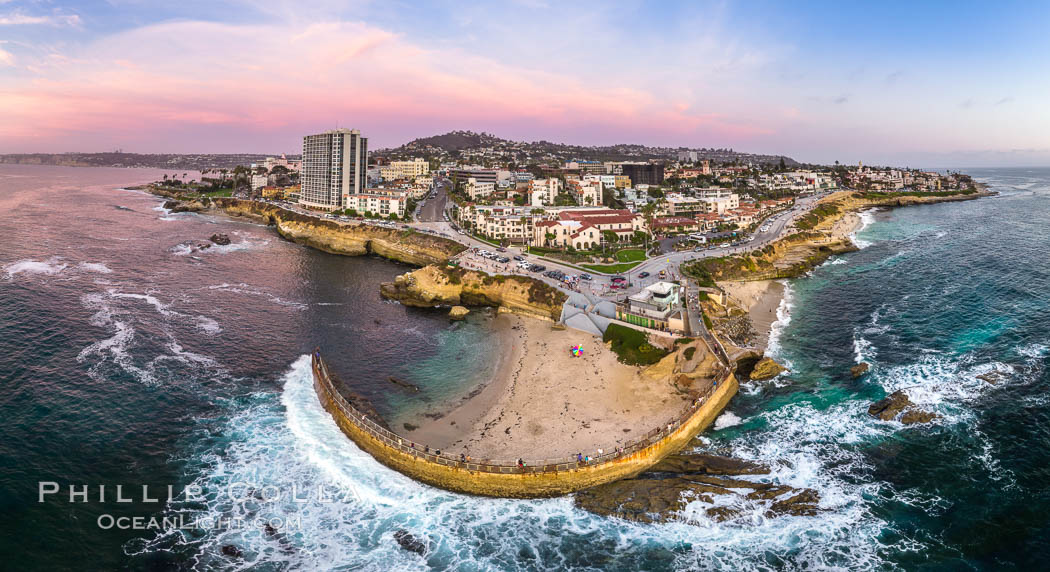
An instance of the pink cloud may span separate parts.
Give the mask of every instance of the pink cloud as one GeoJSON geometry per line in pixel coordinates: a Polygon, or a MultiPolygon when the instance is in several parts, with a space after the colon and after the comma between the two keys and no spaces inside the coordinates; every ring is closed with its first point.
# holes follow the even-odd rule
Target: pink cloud
{"type": "Polygon", "coordinates": [[[743,140],[772,133],[771,128],[700,110],[700,106],[661,96],[658,90],[629,87],[616,77],[585,77],[508,64],[453,49],[421,47],[401,36],[360,23],[337,22],[314,25],[295,35],[280,27],[261,25],[238,26],[199,22],[174,22],[141,28],[112,36],[73,52],[55,55],[26,64],[36,73],[0,86],[0,111],[7,119],[0,127],[0,151],[70,150],[70,144],[86,151],[131,143],[140,151],[177,151],[294,150],[303,133],[337,124],[365,128],[376,146],[392,144],[442,128],[504,129],[510,134],[548,132],[533,136],[557,139],[561,134],[595,134],[621,141],[670,137],[678,141],[743,140]],[[260,141],[282,146],[276,149],[259,149],[260,141]]]}

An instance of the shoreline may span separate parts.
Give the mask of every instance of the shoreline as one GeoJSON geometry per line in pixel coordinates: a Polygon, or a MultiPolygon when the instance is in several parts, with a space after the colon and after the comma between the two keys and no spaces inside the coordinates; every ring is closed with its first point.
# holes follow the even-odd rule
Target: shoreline
{"type": "Polygon", "coordinates": [[[674,360],[669,360],[670,367],[643,368],[619,363],[615,354],[598,339],[571,329],[554,329],[549,322],[501,312],[494,321],[503,349],[497,376],[440,418],[428,418],[403,436],[413,441],[455,456],[461,453],[475,459],[555,458],[581,455],[593,457],[623,445],[648,431],[665,425],[688,407],[691,398],[675,386],[672,371],[674,360]],[[582,357],[572,357],[568,351],[570,344],[579,344],[584,348],[582,357]]]}
{"type": "MultiPolygon", "coordinates": [[[[787,290],[785,279],[779,280],[740,280],[718,281],[718,286],[724,290],[732,303],[748,314],[755,334],[754,350],[766,354],[773,327],[779,319],[778,312],[787,290]]],[[[837,240],[848,238],[856,245],[856,233],[866,227],[860,213],[851,210],[836,220],[830,232],[830,239],[837,240]]]]}

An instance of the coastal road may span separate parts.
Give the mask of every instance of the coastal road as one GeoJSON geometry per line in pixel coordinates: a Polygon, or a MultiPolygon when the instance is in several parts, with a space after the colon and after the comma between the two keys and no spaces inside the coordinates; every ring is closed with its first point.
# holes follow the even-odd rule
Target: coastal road
{"type": "MultiPolygon", "coordinates": [[[[741,245],[734,247],[709,249],[698,252],[689,251],[664,254],[646,260],[629,271],[621,273],[630,285],[629,289],[614,291],[610,289],[612,276],[589,271],[593,278],[588,281],[580,281],[580,290],[610,299],[620,300],[659,280],[659,271],[665,271],[669,279],[680,278],[679,265],[694,260],[710,257],[717,257],[749,251],[760,248],[792,231],[791,223],[814,207],[819,199],[827,194],[821,194],[799,198],[793,208],[773,216],[765,222],[771,228],[765,232],[757,232],[741,245]],[[647,277],[639,277],[643,273],[647,273],[647,277]]],[[[472,248],[495,251],[497,247],[459,232],[445,219],[446,210],[449,206],[448,193],[450,182],[442,178],[435,186],[433,198],[427,199],[421,207],[417,222],[409,223],[411,227],[445,236],[472,248]]],[[[509,257],[520,256],[533,263],[543,265],[549,270],[559,270],[568,275],[578,275],[582,273],[580,269],[550,259],[528,254],[524,247],[510,246],[503,254],[509,257]]],[[[565,285],[541,274],[517,270],[512,260],[509,274],[518,273],[540,279],[565,291],[569,291],[565,285]]],[[[281,205],[303,214],[318,216],[293,205],[281,205]]],[[[339,224],[362,224],[357,221],[339,224]]]]}
{"type": "Polygon", "coordinates": [[[420,209],[420,213],[417,219],[420,222],[439,222],[443,221],[444,212],[447,204],[449,183],[447,179],[439,179],[432,192],[434,196],[426,200],[420,209]]]}

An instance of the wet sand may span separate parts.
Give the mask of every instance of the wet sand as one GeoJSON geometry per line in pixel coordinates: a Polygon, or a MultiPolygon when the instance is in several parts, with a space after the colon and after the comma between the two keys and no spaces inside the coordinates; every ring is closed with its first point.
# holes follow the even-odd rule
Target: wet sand
{"type": "Polygon", "coordinates": [[[463,453],[473,458],[512,461],[520,457],[532,460],[568,457],[578,453],[595,456],[600,448],[607,452],[653,429],[664,425],[688,406],[688,397],[680,394],[666,377],[654,378],[644,373],[641,368],[619,363],[614,353],[602,344],[601,340],[571,329],[555,330],[550,322],[503,314],[495,318],[495,332],[502,337],[503,359],[497,376],[478,393],[439,419],[429,419],[404,436],[420,444],[455,455],[463,453]],[[583,357],[572,357],[568,349],[575,343],[583,347],[583,357]]]}
{"type": "Polygon", "coordinates": [[[784,285],[778,281],[764,280],[766,281],[724,282],[719,284],[728,294],[732,302],[748,312],[756,335],[755,348],[761,351],[765,350],[773,323],[777,320],[777,310],[784,295],[784,285]]]}

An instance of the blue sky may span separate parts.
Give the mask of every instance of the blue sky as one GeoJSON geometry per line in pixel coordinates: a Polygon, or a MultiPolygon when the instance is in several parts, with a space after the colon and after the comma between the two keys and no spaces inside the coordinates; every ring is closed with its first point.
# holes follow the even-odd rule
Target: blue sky
{"type": "Polygon", "coordinates": [[[123,1],[76,2],[0,0],[0,112],[15,119],[0,127],[0,152],[123,149],[149,152],[294,151],[302,133],[338,124],[362,127],[380,147],[452,129],[484,130],[515,139],[544,139],[581,144],[631,142],[786,153],[801,160],[932,165],[1050,165],[1050,39],[1050,3],[894,2],[559,2],[536,0],[509,2],[169,2],[123,1]]]}

